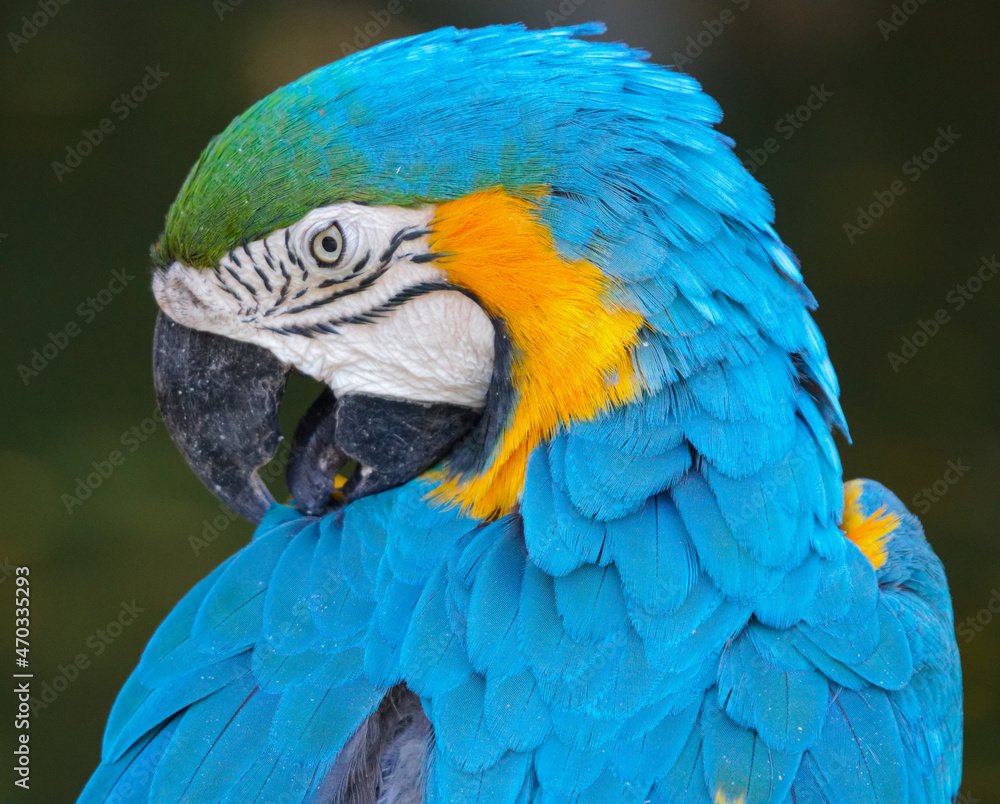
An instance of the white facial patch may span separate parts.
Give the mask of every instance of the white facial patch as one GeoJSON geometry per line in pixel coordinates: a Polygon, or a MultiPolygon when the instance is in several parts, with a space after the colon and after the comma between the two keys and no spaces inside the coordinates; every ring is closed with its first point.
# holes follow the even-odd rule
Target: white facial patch
{"type": "Polygon", "coordinates": [[[479,409],[484,406],[493,366],[494,325],[475,301],[448,282],[446,274],[434,265],[427,237],[435,208],[371,207],[347,203],[314,209],[293,225],[229,252],[215,269],[198,269],[175,262],[153,276],[153,292],[162,310],[179,324],[261,346],[289,365],[327,384],[336,394],[363,393],[422,402],[449,402],[479,409]]]}

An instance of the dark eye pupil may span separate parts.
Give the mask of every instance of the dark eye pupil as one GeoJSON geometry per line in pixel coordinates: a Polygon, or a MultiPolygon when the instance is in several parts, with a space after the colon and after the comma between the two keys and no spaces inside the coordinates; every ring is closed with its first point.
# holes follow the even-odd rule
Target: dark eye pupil
{"type": "Polygon", "coordinates": [[[328,235],[322,239],[321,244],[324,250],[328,253],[335,253],[338,249],[338,244],[335,238],[328,235]]]}

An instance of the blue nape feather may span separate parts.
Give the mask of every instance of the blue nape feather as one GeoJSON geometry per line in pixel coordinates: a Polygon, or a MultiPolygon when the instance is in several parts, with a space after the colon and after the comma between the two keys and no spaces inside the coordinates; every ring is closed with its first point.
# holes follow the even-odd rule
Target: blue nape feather
{"type": "Polygon", "coordinates": [[[879,568],[839,528],[844,506],[840,463],[830,427],[846,430],[835,373],[808,310],[815,305],[794,260],[773,231],[771,201],[714,129],[720,111],[689,77],[652,65],[622,45],[583,42],[597,26],[535,32],[514,26],[470,31],[444,30],[374,48],[278,90],[292,100],[319,95],[335,113],[322,122],[312,113],[292,122],[321,143],[333,124],[367,157],[368,181],[418,202],[453,198],[498,185],[515,194],[549,186],[537,214],[565,259],[588,259],[605,273],[614,302],[644,316],[632,357],[643,391],[638,399],[561,428],[532,450],[518,507],[487,523],[433,502],[427,477],[358,501],[317,520],[275,504],[248,544],[190,592],[158,629],[110,714],[101,763],[79,802],[264,801],[411,804],[647,801],[669,803],[946,802],[957,793],[961,764],[960,673],[945,575],[913,515],[884,487],[866,480],[856,502],[863,517],[895,515],[879,568]]]}

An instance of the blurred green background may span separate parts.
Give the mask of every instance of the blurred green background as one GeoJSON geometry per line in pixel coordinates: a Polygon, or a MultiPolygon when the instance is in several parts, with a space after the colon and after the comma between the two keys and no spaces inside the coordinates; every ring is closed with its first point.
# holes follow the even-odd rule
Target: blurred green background
{"type": "MultiPolygon", "coordinates": [[[[57,693],[32,723],[32,786],[29,794],[11,786],[12,718],[3,716],[0,800],[58,802],[71,801],[98,760],[101,732],[111,703],[155,627],[188,589],[249,538],[250,526],[224,520],[214,540],[194,545],[221,509],[184,465],[154,413],[149,350],[156,307],[148,289],[148,248],[179,185],[208,139],[254,100],[353,47],[451,24],[463,27],[520,20],[534,27],[599,19],[609,24],[607,37],[647,49],[661,63],[681,62],[725,108],[723,128],[775,198],[778,231],[799,256],[820,306],[817,316],[840,376],[854,446],[842,442],[846,475],[878,477],[920,514],[952,584],[966,684],[965,800],[995,801],[1000,784],[1000,626],[987,607],[1000,585],[1000,550],[994,535],[1000,484],[997,331],[1000,279],[966,285],[984,259],[1000,253],[997,109],[1000,105],[997,53],[1000,7],[992,2],[823,2],[819,0],[720,0],[709,2],[636,0],[285,2],[46,2],[11,0],[0,17],[0,274],[3,284],[3,426],[0,438],[1,557],[7,566],[29,565],[32,582],[31,666],[37,696],[47,683],[57,693]],[[868,230],[849,238],[843,227],[896,182],[906,189],[868,230]],[[902,347],[940,309],[948,318],[913,353],[902,347]],[[76,506],[78,481],[103,468],[107,476],[76,506]],[[943,147],[925,172],[908,162],[936,141],[943,147]],[[102,140],[78,160],[66,152],[85,136],[102,140]],[[954,485],[943,481],[950,460],[968,468],[954,485]],[[939,126],[959,138],[939,139],[939,126]],[[36,14],[45,25],[24,27],[36,14]],[[124,603],[138,612],[121,618],[124,603]]],[[[14,583],[0,568],[0,638],[10,662],[14,583]]],[[[5,696],[3,712],[13,714],[14,696],[5,696]]]]}

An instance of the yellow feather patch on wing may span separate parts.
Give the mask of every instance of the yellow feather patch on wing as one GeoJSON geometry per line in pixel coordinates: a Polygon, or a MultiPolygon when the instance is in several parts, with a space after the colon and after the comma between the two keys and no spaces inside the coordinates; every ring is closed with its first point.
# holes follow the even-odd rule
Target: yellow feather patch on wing
{"type": "Polygon", "coordinates": [[[899,515],[886,513],[886,507],[882,506],[866,518],[858,502],[864,482],[854,479],[844,484],[845,506],[842,528],[846,537],[855,543],[870,560],[876,570],[882,566],[886,559],[885,540],[901,522],[899,515]]]}
{"type": "Polygon", "coordinates": [[[642,316],[611,304],[607,298],[608,278],[589,261],[566,262],[557,252],[550,231],[538,220],[536,204],[495,189],[440,204],[432,225],[431,248],[446,255],[436,261],[453,282],[474,292],[489,313],[504,321],[512,346],[512,382],[517,398],[513,416],[491,465],[473,478],[438,477],[442,482],[433,494],[443,501],[459,504],[467,513],[480,518],[491,518],[507,512],[516,502],[522,488],[528,455],[543,438],[550,437],[560,425],[589,418],[613,405],[619,405],[636,398],[641,388],[629,355],[643,321],[642,316]]]}

